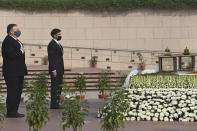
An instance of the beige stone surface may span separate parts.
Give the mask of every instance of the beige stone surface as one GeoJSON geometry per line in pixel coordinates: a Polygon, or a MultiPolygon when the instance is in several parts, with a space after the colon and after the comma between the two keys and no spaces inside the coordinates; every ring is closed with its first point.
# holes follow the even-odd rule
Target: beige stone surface
{"type": "MultiPolygon", "coordinates": [[[[50,32],[53,28],[60,28],[62,31],[62,41],[59,42],[64,46],[74,47],[101,48],[110,49],[133,50],[137,52],[140,50],[145,50],[149,51],[148,55],[143,55],[147,60],[147,67],[157,66],[156,62],[158,54],[155,54],[153,58],[150,52],[156,50],[160,51],[165,49],[167,47],[171,49],[171,51],[178,52],[182,52],[186,46],[191,50],[191,52],[197,53],[197,11],[179,11],[173,12],[163,11],[137,10],[132,12],[110,13],[102,12],[104,13],[81,12],[77,11],[65,12],[26,12],[11,10],[12,11],[4,10],[0,10],[0,41],[3,41],[6,35],[6,30],[7,24],[13,23],[17,23],[21,29],[22,33],[20,40],[25,44],[27,63],[28,64],[42,64],[42,59],[47,53],[47,46],[28,46],[28,44],[33,44],[48,45],[51,39],[50,32]],[[31,54],[35,54],[35,56],[31,56],[31,54]],[[34,62],[38,60],[38,63],[34,62]]],[[[80,49],[78,52],[76,49],[64,48],[64,53],[65,65],[69,67],[88,67],[89,65],[88,60],[93,56],[98,56],[98,67],[103,68],[109,66],[113,69],[123,69],[127,70],[129,65],[133,66],[133,68],[136,68],[136,64],[138,60],[137,56],[131,52],[127,53],[123,52],[106,51],[93,49],[89,50],[80,49]],[[131,64],[129,60],[134,58],[135,62],[131,64]],[[106,58],[110,58],[110,62],[106,62],[106,58]],[[85,57],[85,60],[81,60],[81,57],[85,57]]],[[[2,57],[0,57],[0,62],[2,61],[2,57]]]]}

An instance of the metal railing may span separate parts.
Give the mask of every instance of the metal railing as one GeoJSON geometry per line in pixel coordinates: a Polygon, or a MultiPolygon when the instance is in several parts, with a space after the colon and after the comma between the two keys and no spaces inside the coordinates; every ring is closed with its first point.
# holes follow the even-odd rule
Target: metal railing
{"type": "MultiPolygon", "coordinates": [[[[145,54],[150,54],[151,57],[145,57],[145,61],[146,59],[147,61],[146,65],[150,65],[155,66],[157,65],[158,57],[159,56],[165,52],[162,50],[144,50],[126,49],[106,48],[95,48],[76,46],[63,46],[64,49],[68,49],[70,50],[69,53],[70,57],[69,59],[70,61],[77,60],[90,61],[86,59],[83,59],[83,57],[77,59],[73,57],[75,54],[78,54],[82,56],[85,54],[89,56],[90,58],[96,54],[97,55],[99,55],[98,51],[103,51],[108,52],[108,56],[107,54],[106,57],[109,57],[109,59],[106,59],[98,60],[98,62],[106,62],[110,63],[111,62],[119,64],[126,64],[132,66],[138,64],[137,62],[136,62],[138,58],[137,57],[135,54],[139,52],[145,54]],[[121,57],[121,58],[125,58],[125,62],[124,60],[118,60],[120,61],[114,60],[115,55],[121,57]],[[80,50],[87,50],[86,54],[85,52],[81,53],[80,50]],[[124,55],[120,54],[124,52],[125,53],[124,55]],[[79,52],[74,52],[74,50],[76,50],[79,52]]],[[[46,47],[47,49],[47,45],[45,44],[32,44],[24,43],[25,46],[29,46],[31,47],[36,46],[39,48],[46,47]]],[[[178,54],[183,53],[181,52],[170,52],[175,55],[178,54]]],[[[72,64],[72,62],[71,61],[71,67],[75,67],[76,66],[72,64]]],[[[40,59],[44,58],[42,57],[44,56],[39,56],[40,59]]],[[[102,56],[100,53],[101,57],[104,57],[104,56],[102,56]]],[[[129,68],[128,66],[127,70],[129,68]]],[[[197,54],[193,54],[196,55],[197,55],[197,54]]]]}

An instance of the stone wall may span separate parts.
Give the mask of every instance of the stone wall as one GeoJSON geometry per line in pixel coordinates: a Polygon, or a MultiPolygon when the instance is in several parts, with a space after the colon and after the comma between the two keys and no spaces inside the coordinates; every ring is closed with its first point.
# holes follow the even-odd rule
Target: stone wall
{"type": "MultiPolygon", "coordinates": [[[[173,51],[182,52],[186,45],[192,52],[197,53],[197,12],[193,11],[175,12],[155,12],[144,10],[135,11],[131,12],[119,13],[102,13],[80,12],[76,11],[68,12],[52,12],[48,13],[44,12],[24,12],[0,10],[0,41],[2,41],[6,35],[6,28],[7,24],[12,23],[16,23],[20,26],[22,33],[20,40],[25,43],[47,45],[51,39],[50,34],[51,29],[55,28],[59,28],[62,30],[63,38],[61,44],[65,46],[77,46],[95,48],[105,48],[122,49],[145,50],[164,50],[167,46],[173,51]]],[[[41,52],[33,47],[32,46],[32,50],[40,57],[46,55],[46,50],[41,52]]],[[[77,59],[76,62],[67,65],[67,66],[78,67],[80,62],[77,59]]],[[[125,68],[131,65],[127,60],[125,68]]],[[[123,67],[117,64],[116,64],[117,70],[123,67]]],[[[119,53],[119,61],[124,60],[119,53]]],[[[87,62],[84,64],[80,64],[84,67],[88,66],[87,62]]],[[[31,60],[27,62],[30,64],[35,64],[31,60]]],[[[76,58],[81,58],[81,55],[78,56],[76,52],[76,58]]],[[[69,52],[67,56],[65,53],[65,57],[69,57],[69,52]]],[[[103,58],[104,63],[106,64],[105,58],[103,58]]],[[[26,56],[30,57],[31,53],[26,56]]],[[[103,67],[102,63],[99,67],[103,67]]],[[[85,53],[89,57],[88,53],[85,53]]],[[[68,60],[66,63],[70,63],[68,60]]],[[[115,63],[109,63],[112,65],[115,63]]]]}

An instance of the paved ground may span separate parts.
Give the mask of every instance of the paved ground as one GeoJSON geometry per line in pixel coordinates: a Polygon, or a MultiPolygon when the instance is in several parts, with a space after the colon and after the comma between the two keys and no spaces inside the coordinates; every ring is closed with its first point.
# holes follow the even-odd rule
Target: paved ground
{"type": "MultiPolygon", "coordinates": [[[[132,122],[130,121],[125,123],[126,126],[125,129],[120,129],[120,131],[197,131],[197,123],[193,123],[173,122],[132,122]]],[[[100,119],[97,119],[96,116],[98,108],[104,105],[106,102],[102,100],[91,99],[89,100],[90,106],[90,111],[88,116],[86,119],[86,123],[84,127],[83,126],[83,131],[101,131],[100,129],[100,125],[99,123],[100,119]]],[[[1,130],[2,131],[28,131],[28,127],[26,123],[25,122],[25,118],[16,119],[10,118],[8,120],[8,117],[5,121],[4,126],[1,130]]],[[[59,124],[61,119],[60,112],[62,111],[58,110],[49,110],[50,114],[50,120],[47,124],[42,131],[63,131],[60,126],[59,124]]],[[[20,112],[25,113],[25,108],[24,104],[21,104],[20,108],[20,112]]],[[[73,131],[70,129],[68,129],[68,131],[73,131]]]]}

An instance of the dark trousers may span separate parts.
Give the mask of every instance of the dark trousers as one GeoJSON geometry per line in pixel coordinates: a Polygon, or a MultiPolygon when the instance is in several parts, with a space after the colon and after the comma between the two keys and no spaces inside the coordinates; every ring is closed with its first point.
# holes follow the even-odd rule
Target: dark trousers
{"type": "Polygon", "coordinates": [[[62,84],[63,76],[64,75],[57,75],[56,77],[52,77],[51,75],[51,108],[58,108],[59,107],[60,97],[62,89],[61,84],[62,84]]]}
{"type": "Polygon", "coordinates": [[[12,113],[17,113],[20,102],[21,94],[22,94],[23,86],[24,76],[4,76],[5,81],[7,86],[7,95],[6,104],[7,110],[7,114],[12,113]]]}

